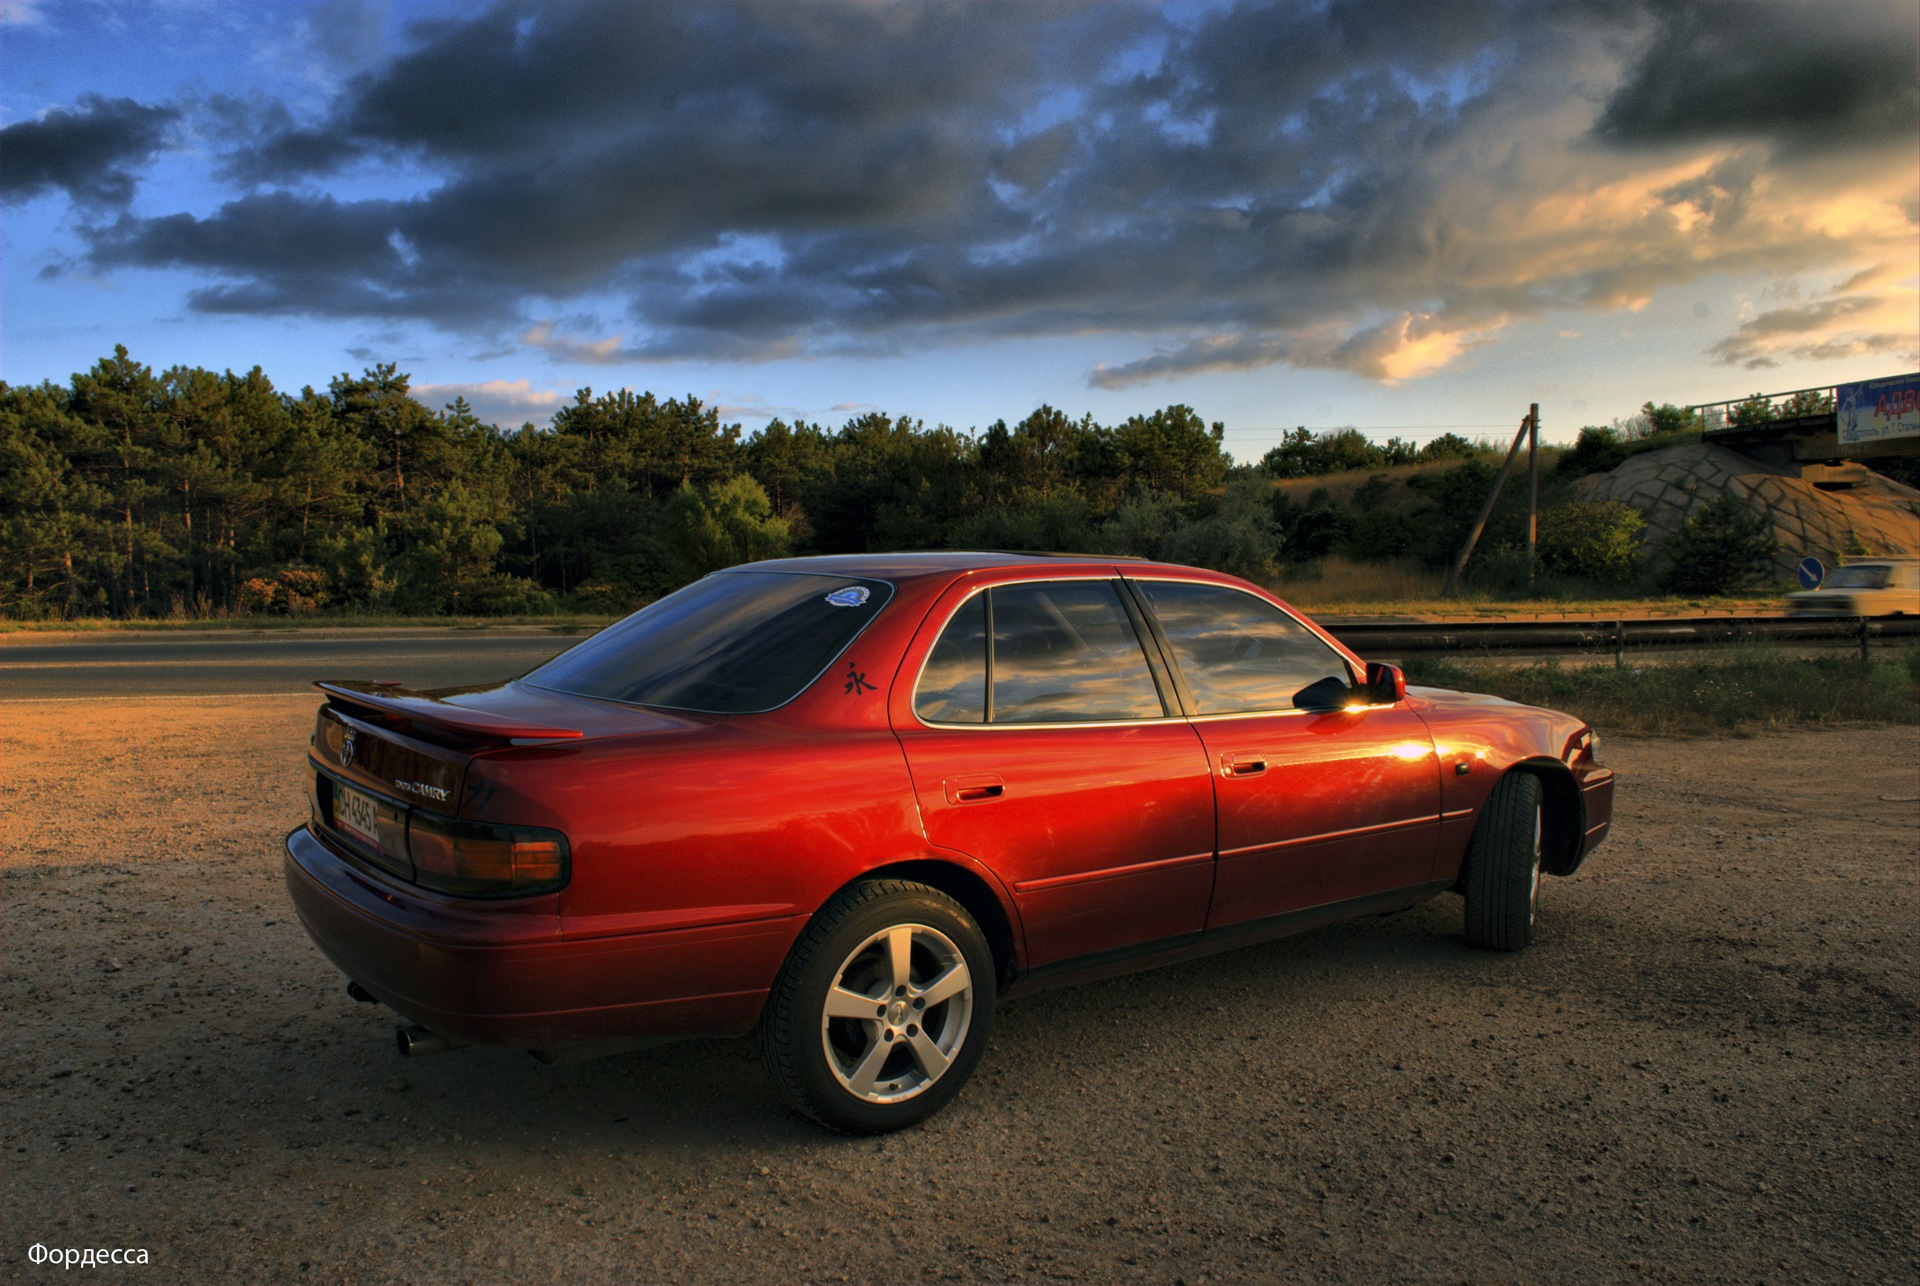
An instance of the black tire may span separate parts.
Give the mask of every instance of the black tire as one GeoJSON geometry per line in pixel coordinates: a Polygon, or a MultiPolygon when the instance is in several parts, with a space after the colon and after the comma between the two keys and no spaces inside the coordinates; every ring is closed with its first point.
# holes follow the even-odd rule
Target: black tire
{"type": "Polygon", "coordinates": [[[762,1056],[779,1090],[791,1107],[830,1128],[855,1135],[892,1132],[926,1118],[956,1096],[977,1064],[990,1038],[996,989],[994,959],[984,936],[966,910],[942,892],[915,882],[865,880],[842,891],[823,908],[796,943],[772,991],[760,1028],[762,1056]]]}
{"type": "Polygon", "coordinates": [[[1465,937],[1470,946],[1515,952],[1533,943],[1541,869],[1541,842],[1543,831],[1543,792],[1539,780],[1528,772],[1509,772],[1493,789],[1474,832],[1465,861],[1465,937]]]}

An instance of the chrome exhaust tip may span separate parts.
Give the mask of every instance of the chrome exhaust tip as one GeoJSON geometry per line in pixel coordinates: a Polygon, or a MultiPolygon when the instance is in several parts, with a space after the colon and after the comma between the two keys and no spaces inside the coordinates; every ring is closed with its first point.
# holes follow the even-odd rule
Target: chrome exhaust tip
{"type": "Polygon", "coordinates": [[[410,1058],[442,1053],[467,1046],[468,1042],[445,1036],[417,1024],[396,1028],[396,1043],[401,1056],[410,1058]]]}

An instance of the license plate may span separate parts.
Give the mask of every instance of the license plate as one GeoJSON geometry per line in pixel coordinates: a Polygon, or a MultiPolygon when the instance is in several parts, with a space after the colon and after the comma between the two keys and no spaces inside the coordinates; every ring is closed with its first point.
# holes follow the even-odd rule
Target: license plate
{"type": "Polygon", "coordinates": [[[377,851],[380,847],[377,826],[377,804],[373,797],[337,782],[334,788],[333,814],[336,827],[377,851]]]}

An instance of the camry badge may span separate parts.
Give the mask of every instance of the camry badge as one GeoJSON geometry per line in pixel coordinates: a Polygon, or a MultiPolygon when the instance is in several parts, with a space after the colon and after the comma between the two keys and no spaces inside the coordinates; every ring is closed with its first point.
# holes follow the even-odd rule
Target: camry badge
{"type": "Polygon", "coordinates": [[[449,789],[416,781],[394,780],[393,785],[398,789],[409,794],[444,802],[449,796],[449,789]]]}
{"type": "Polygon", "coordinates": [[[343,738],[340,750],[340,763],[343,768],[351,765],[355,751],[355,735],[354,731],[347,731],[343,738]]]}

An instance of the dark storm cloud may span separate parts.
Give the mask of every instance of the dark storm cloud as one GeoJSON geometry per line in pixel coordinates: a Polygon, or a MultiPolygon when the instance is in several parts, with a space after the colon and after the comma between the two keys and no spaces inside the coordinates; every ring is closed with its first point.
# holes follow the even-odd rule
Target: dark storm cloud
{"type": "Polygon", "coordinates": [[[1808,0],[1780,3],[1721,0],[1658,5],[1655,35],[1627,80],[1613,93],[1595,127],[1597,135],[1614,143],[1655,143],[1748,136],[1780,138],[1808,146],[1896,136],[1912,139],[1920,119],[1920,71],[1916,64],[1916,19],[1912,6],[1808,0]]]}
{"type": "Polygon", "coordinates": [[[377,0],[322,0],[313,8],[306,21],[312,49],[334,66],[351,68],[365,66],[385,52],[388,5],[377,0]]]}
{"type": "Polygon", "coordinates": [[[1839,93],[1840,105],[1785,111],[1749,94],[1700,98],[1715,52],[1764,80],[1841,65],[1885,72],[1881,44],[1903,24],[1901,0],[1856,5],[1822,27],[1800,3],[1706,5],[1369,0],[1192,7],[1054,2],[1011,5],[774,0],[672,6],[500,3],[473,17],[416,25],[400,52],[352,80],[322,118],[297,121],[275,105],[249,107],[250,140],[222,161],[243,194],[211,214],[121,219],[89,231],[96,265],[188,266],[215,280],[192,298],[201,310],[420,318],[590,361],[882,351],[952,338],[1099,333],[1150,337],[1155,353],[1096,373],[1109,387],[1186,372],[1294,362],[1394,379],[1435,367],[1515,318],[1553,307],[1617,307],[1699,274],[1834,263],[1850,247],[1769,207],[1758,180],[1817,140],[1832,184],[1852,157],[1877,158],[1901,84],[1839,93]],[[388,175],[403,181],[412,198],[336,200],[316,193],[346,176],[362,189],[388,175]],[[596,318],[586,300],[624,299],[624,317],[596,318]],[[1719,146],[1693,165],[1674,149],[1704,138],[1719,146]],[[1797,55],[1768,43],[1798,34],[1797,55]]]}
{"type": "Polygon", "coordinates": [[[18,122],[0,130],[0,193],[11,203],[53,190],[64,190],[76,204],[93,207],[124,207],[132,198],[136,183],[135,171],[165,146],[168,131],[180,115],[173,106],[146,106],[129,99],[86,95],[74,109],[54,109],[38,119],[18,122]]]}

